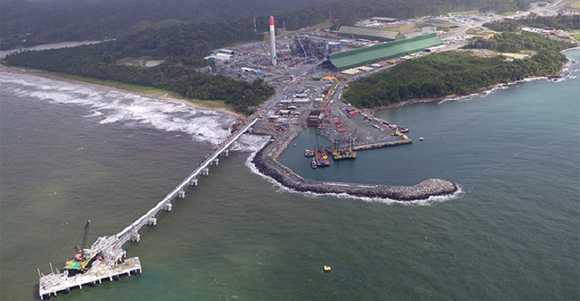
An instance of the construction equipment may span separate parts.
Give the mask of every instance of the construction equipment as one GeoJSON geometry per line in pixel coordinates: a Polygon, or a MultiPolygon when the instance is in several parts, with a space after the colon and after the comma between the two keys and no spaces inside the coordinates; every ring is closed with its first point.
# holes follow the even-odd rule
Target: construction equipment
{"type": "Polygon", "coordinates": [[[335,160],[348,159],[355,159],[357,155],[355,151],[353,151],[354,137],[356,133],[357,129],[356,128],[353,134],[349,136],[348,144],[348,148],[346,149],[340,149],[340,145],[338,141],[336,139],[334,142],[334,150],[332,150],[333,159],[335,160]]]}
{"type": "Polygon", "coordinates": [[[297,82],[299,85],[301,80],[302,74],[302,67],[303,63],[301,60],[299,71],[298,80],[297,78],[297,82]]]}
{"type": "Polygon", "coordinates": [[[305,58],[307,58],[307,54],[303,45],[298,34],[296,34],[296,36],[298,40],[305,55],[305,58]]]}
{"type": "Polygon", "coordinates": [[[73,260],[66,262],[64,269],[69,271],[69,276],[73,276],[79,273],[83,273],[89,269],[96,256],[91,257],[90,255],[85,253],[85,248],[90,228],[90,220],[88,220],[84,228],[81,247],[75,245],[75,250],[76,254],[74,255],[73,260]]]}

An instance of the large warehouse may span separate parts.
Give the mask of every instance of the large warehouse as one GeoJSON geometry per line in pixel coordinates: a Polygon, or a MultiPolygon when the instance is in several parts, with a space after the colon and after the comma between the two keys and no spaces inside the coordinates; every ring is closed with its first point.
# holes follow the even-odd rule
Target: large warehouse
{"type": "Polygon", "coordinates": [[[406,38],[401,33],[394,31],[388,31],[381,29],[376,29],[360,27],[346,26],[341,26],[338,31],[338,35],[343,37],[354,38],[359,38],[372,40],[387,41],[391,41],[400,40],[406,38]]]}
{"type": "Polygon", "coordinates": [[[380,44],[355,50],[336,53],[330,55],[330,61],[338,71],[369,64],[383,60],[389,59],[402,56],[436,46],[443,45],[443,43],[437,38],[435,34],[429,34],[392,42],[380,44]]]}

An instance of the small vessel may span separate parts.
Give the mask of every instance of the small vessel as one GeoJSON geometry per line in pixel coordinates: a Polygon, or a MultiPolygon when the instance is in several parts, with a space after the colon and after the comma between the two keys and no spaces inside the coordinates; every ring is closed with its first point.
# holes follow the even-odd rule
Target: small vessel
{"type": "Polygon", "coordinates": [[[419,137],[419,140],[422,141],[425,139],[423,137],[419,137]]]}
{"type": "Polygon", "coordinates": [[[329,266],[326,266],[326,264],[323,268],[323,272],[329,272],[333,269],[329,266]]]}
{"type": "Polygon", "coordinates": [[[312,169],[316,169],[318,165],[315,159],[314,158],[311,162],[311,165],[312,169]]]}
{"type": "Polygon", "coordinates": [[[314,156],[314,152],[312,150],[306,149],[304,153],[305,158],[306,157],[310,157],[314,156]]]}

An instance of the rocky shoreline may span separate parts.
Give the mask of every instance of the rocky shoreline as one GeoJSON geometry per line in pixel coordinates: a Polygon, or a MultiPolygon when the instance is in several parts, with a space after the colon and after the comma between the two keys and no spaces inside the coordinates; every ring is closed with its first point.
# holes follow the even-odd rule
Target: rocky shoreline
{"type": "Polygon", "coordinates": [[[300,176],[278,161],[279,156],[288,145],[302,130],[300,126],[293,125],[283,136],[264,128],[255,127],[253,131],[254,134],[263,134],[272,135],[270,142],[259,151],[254,157],[253,162],[259,172],[273,179],[277,182],[286,187],[295,191],[304,192],[310,192],[318,194],[347,194],[351,196],[359,197],[389,199],[403,201],[423,200],[428,199],[433,196],[439,196],[450,195],[458,191],[458,185],[450,181],[439,179],[427,179],[413,186],[398,186],[376,185],[336,182],[328,182],[306,179],[300,176]]]}

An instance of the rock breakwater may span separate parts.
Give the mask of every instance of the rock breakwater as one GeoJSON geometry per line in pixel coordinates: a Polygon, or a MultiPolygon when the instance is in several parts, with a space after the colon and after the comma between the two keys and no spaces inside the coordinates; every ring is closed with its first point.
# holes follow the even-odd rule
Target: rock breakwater
{"type": "MultiPolygon", "coordinates": [[[[270,177],[287,188],[301,192],[309,192],[321,194],[346,194],[357,197],[379,198],[403,201],[424,200],[434,196],[450,195],[458,191],[458,186],[453,182],[441,179],[427,179],[413,186],[398,186],[376,185],[336,182],[329,182],[306,179],[300,176],[278,161],[279,156],[288,145],[302,130],[299,126],[291,126],[289,130],[283,135],[274,134],[270,142],[255,155],[253,162],[257,169],[263,174],[270,177]]],[[[254,133],[273,134],[265,128],[254,127],[254,133]]]]}

